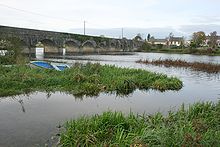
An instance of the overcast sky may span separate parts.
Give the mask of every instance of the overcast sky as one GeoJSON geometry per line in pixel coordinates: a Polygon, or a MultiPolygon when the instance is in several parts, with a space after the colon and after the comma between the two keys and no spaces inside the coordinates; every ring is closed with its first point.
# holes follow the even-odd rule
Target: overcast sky
{"type": "Polygon", "coordinates": [[[141,33],[144,37],[148,33],[160,37],[166,36],[171,30],[176,35],[181,35],[185,36],[192,34],[193,31],[197,31],[204,30],[207,34],[215,30],[220,32],[220,14],[219,12],[220,0],[107,0],[41,0],[0,0],[0,25],[6,25],[20,27],[68,32],[83,33],[83,21],[86,20],[86,33],[94,35],[104,35],[118,37],[121,35],[121,27],[125,28],[124,33],[126,37],[131,38],[133,34],[141,33]]]}

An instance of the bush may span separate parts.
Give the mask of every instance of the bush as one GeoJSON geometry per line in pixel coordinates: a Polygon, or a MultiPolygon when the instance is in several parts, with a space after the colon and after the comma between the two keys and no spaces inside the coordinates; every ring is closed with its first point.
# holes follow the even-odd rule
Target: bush
{"type": "Polygon", "coordinates": [[[152,45],[149,43],[146,42],[142,45],[141,50],[148,51],[152,49],[152,45]]]}
{"type": "Polygon", "coordinates": [[[190,48],[192,49],[197,47],[197,44],[193,42],[190,43],[190,48]]]}
{"type": "Polygon", "coordinates": [[[170,48],[173,49],[177,49],[180,48],[176,45],[171,45],[170,48]]]}
{"type": "Polygon", "coordinates": [[[25,62],[25,58],[24,58],[21,53],[22,47],[21,49],[22,43],[20,39],[15,37],[10,37],[12,38],[1,39],[0,44],[0,49],[3,49],[8,51],[6,55],[4,56],[0,56],[0,63],[3,64],[23,64],[25,62]]]}
{"type": "Polygon", "coordinates": [[[163,48],[163,44],[157,44],[157,49],[162,49],[163,48]]]}

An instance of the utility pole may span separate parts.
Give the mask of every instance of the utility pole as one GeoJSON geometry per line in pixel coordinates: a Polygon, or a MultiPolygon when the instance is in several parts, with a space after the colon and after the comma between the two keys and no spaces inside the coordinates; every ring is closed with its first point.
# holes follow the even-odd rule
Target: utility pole
{"type": "Polygon", "coordinates": [[[122,40],[123,38],[123,32],[124,34],[123,30],[124,31],[122,27],[122,40]]]}
{"type": "Polygon", "coordinates": [[[85,24],[86,22],[84,20],[84,36],[85,34],[85,24]]]}

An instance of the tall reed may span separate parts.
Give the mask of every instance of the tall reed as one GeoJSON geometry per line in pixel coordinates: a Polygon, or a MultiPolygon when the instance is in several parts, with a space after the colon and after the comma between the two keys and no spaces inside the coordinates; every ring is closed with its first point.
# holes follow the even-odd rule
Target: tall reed
{"type": "Polygon", "coordinates": [[[181,107],[177,112],[170,111],[166,117],[160,113],[156,113],[153,115],[139,115],[132,113],[126,115],[121,112],[113,112],[109,111],[99,115],[95,115],[91,117],[84,116],[80,118],[75,120],[71,120],[65,123],[65,130],[61,134],[61,140],[60,145],[65,147],[78,146],[126,146],[130,147],[151,146],[176,146],[189,147],[194,146],[198,147],[207,146],[220,146],[220,102],[216,103],[216,104],[208,102],[202,102],[191,105],[187,108],[183,105],[181,107]]]}
{"type": "Polygon", "coordinates": [[[201,71],[209,73],[219,73],[220,71],[220,64],[209,63],[195,62],[188,62],[183,60],[177,59],[179,60],[175,60],[167,59],[163,60],[159,59],[160,60],[155,60],[151,61],[147,60],[140,60],[136,61],[137,63],[150,64],[158,66],[162,65],[166,67],[179,67],[190,68],[197,71],[201,71]]]}

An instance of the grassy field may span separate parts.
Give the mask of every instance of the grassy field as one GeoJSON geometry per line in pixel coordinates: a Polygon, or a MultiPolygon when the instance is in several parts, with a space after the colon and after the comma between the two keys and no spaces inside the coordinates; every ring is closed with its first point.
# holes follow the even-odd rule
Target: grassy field
{"type": "Polygon", "coordinates": [[[160,112],[153,115],[137,115],[132,113],[125,115],[120,112],[105,112],[100,115],[95,115],[91,117],[82,117],[76,120],[72,120],[65,123],[65,131],[62,132],[61,135],[60,145],[65,147],[85,146],[122,147],[126,146],[135,147],[146,147],[150,146],[169,147],[173,146],[186,147],[202,147],[211,146],[216,147],[220,145],[220,102],[216,103],[197,103],[186,108],[182,105],[180,109],[176,112],[169,112],[167,116],[163,116],[160,112]]]}
{"type": "Polygon", "coordinates": [[[197,71],[201,71],[209,73],[219,73],[220,71],[220,64],[209,63],[195,62],[189,62],[182,60],[174,60],[168,59],[162,60],[158,59],[160,60],[155,60],[151,61],[147,60],[140,60],[136,61],[136,63],[149,64],[160,66],[162,65],[166,67],[180,67],[189,68],[197,71]]]}
{"type": "Polygon", "coordinates": [[[71,68],[62,72],[53,70],[39,69],[34,69],[27,66],[20,66],[6,67],[0,66],[0,96],[10,96],[20,94],[27,94],[31,92],[38,91],[53,92],[58,91],[65,92],[69,94],[80,97],[84,95],[89,96],[95,96],[102,92],[115,93],[119,95],[127,95],[131,93],[136,89],[146,90],[149,89],[154,89],[162,91],[167,90],[178,90],[182,88],[182,82],[178,79],[174,77],[167,77],[166,75],[154,73],[139,69],[118,68],[118,67],[107,65],[93,64],[87,63],[89,64],[76,64],[71,68]]]}

